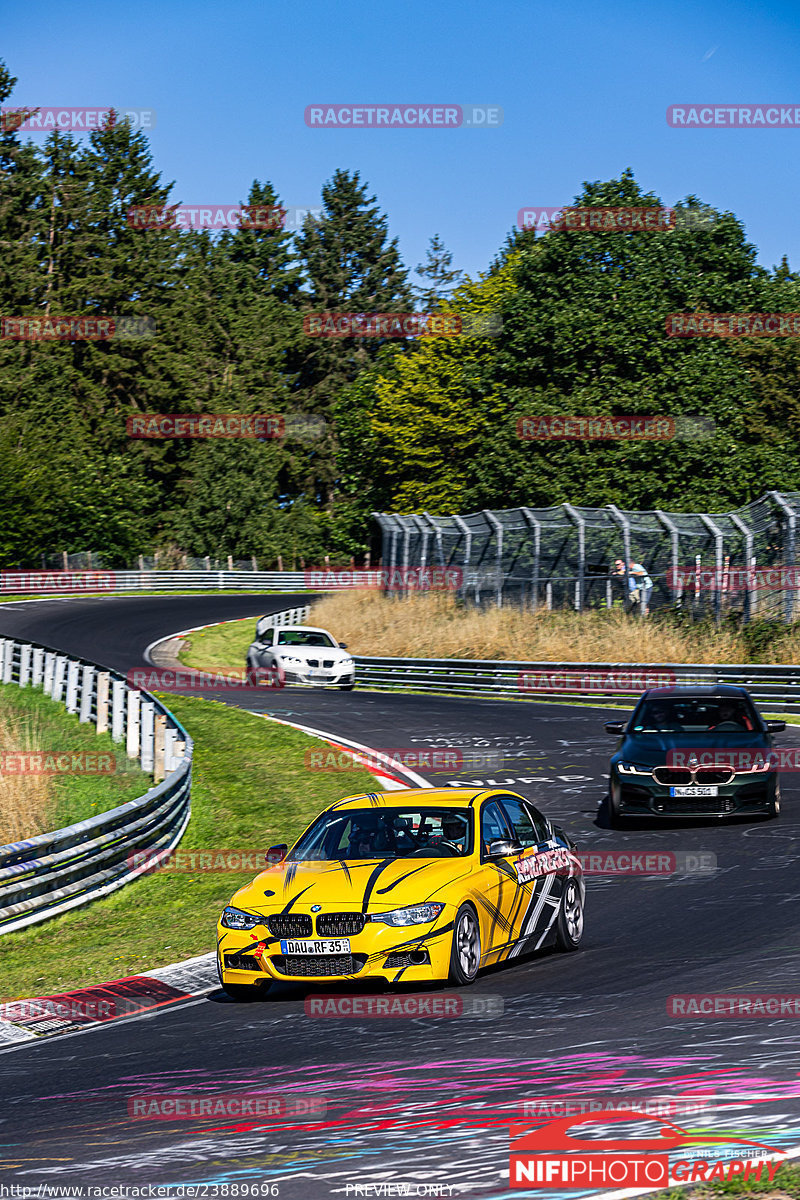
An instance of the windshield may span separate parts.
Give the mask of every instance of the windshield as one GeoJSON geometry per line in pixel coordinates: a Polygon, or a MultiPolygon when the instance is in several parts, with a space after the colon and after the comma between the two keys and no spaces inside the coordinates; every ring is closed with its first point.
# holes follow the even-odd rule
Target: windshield
{"type": "Polygon", "coordinates": [[[661,733],[675,732],[679,733],[714,732],[746,733],[761,729],[761,722],[749,701],[743,697],[690,697],[686,698],[653,699],[646,701],[635,714],[631,728],[634,733],[656,732],[661,733]]]}
{"type": "Polygon", "coordinates": [[[393,858],[426,858],[459,857],[471,854],[473,821],[472,810],[413,806],[378,810],[370,809],[341,810],[321,816],[298,842],[288,856],[288,861],[351,861],[393,858]]]}
{"type": "Polygon", "coordinates": [[[279,631],[277,645],[294,646],[332,647],[336,644],[329,635],[322,631],[300,630],[287,629],[279,631]]]}

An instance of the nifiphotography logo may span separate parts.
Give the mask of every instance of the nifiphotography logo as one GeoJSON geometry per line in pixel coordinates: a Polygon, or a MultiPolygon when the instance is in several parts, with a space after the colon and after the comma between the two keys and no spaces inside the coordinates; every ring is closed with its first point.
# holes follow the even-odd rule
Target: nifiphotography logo
{"type": "Polygon", "coordinates": [[[764,1180],[771,1183],[781,1161],[771,1161],[767,1156],[785,1153],[777,1148],[727,1135],[692,1133],[674,1124],[626,1109],[612,1109],[604,1111],[560,1118],[533,1129],[512,1125],[510,1129],[510,1186],[518,1188],[566,1189],[575,1188],[654,1188],[682,1182],[699,1182],[764,1180]],[[591,1136],[597,1128],[621,1121],[639,1123],[646,1121],[659,1126],[657,1134],[648,1138],[613,1138],[591,1136]],[[710,1144],[749,1147],[762,1153],[752,1154],[743,1149],[736,1158],[719,1155],[715,1157],[705,1149],[710,1144]],[[582,1137],[569,1131],[584,1126],[591,1127],[582,1137]]]}

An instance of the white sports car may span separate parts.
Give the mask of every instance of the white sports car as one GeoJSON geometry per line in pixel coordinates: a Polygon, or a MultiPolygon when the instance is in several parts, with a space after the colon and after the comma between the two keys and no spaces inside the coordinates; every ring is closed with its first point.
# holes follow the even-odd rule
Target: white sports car
{"type": "Polygon", "coordinates": [[[352,656],[347,653],[345,644],[336,642],[332,635],[324,628],[299,625],[272,626],[268,624],[269,618],[262,618],[256,626],[256,639],[249,648],[247,654],[247,671],[255,676],[272,679],[283,678],[286,683],[319,686],[331,685],[350,691],[355,685],[355,665],[352,656]]]}

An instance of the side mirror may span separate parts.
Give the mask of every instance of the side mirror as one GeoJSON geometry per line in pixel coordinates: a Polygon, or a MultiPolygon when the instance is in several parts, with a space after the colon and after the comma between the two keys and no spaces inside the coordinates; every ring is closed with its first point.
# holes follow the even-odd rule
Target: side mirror
{"type": "Polygon", "coordinates": [[[347,648],[347,644],[342,642],[338,643],[339,648],[347,648]]]}
{"type": "Polygon", "coordinates": [[[767,721],[767,731],[771,733],[776,733],[783,732],[786,728],[786,721],[767,721]]]}
{"type": "Polygon", "coordinates": [[[288,844],[280,844],[270,848],[265,855],[265,861],[267,866],[278,865],[285,860],[288,849],[288,844]]]}
{"type": "Polygon", "coordinates": [[[514,840],[504,839],[493,839],[488,844],[488,854],[490,858],[504,857],[522,853],[524,848],[520,842],[514,840]]]}
{"type": "Polygon", "coordinates": [[[616,735],[620,735],[624,734],[625,728],[625,724],[622,722],[610,722],[604,724],[605,731],[610,734],[616,735]]]}

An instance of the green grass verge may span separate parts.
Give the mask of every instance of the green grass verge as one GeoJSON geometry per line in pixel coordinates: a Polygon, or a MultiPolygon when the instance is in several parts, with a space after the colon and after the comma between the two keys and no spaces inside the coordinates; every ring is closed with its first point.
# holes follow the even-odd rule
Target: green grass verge
{"type": "Polygon", "coordinates": [[[187,636],[184,647],[178,655],[179,661],[185,666],[211,673],[226,674],[234,672],[242,672],[245,668],[247,650],[255,638],[256,618],[249,617],[219,624],[194,632],[187,636]]]}
{"type": "MultiPolygon", "coordinates": [[[[0,996],[3,1000],[50,994],[126,976],[214,950],[216,918],[231,896],[253,873],[166,873],[148,875],[74,913],[0,937],[3,967],[0,979],[0,996]]],[[[161,697],[195,739],[191,820],[180,849],[234,849],[263,852],[272,844],[292,841],[327,804],[345,795],[381,790],[373,777],[363,770],[339,773],[309,772],[304,765],[305,750],[318,743],[303,733],[224,704],[174,695],[161,697]]]]}
{"type": "Polygon", "coordinates": [[[41,828],[26,830],[24,836],[62,828],[135,799],[153,786],[152,778],[140,770],[136,761],[127,760],[124,748],[114,743],[109,733],[98,735],[93,724],[81,724],[77,716],[67,713],[64,706],[34,689],[8,684],[0,686],[0,720],[21,718],[26,726],[31,723],[37,732],[37,745],[42,751],[57,754],[64,752],[88,752],[112,755],[117,769],[109,774],[69,774],[53,776],[53,805],[41,828]]]}

